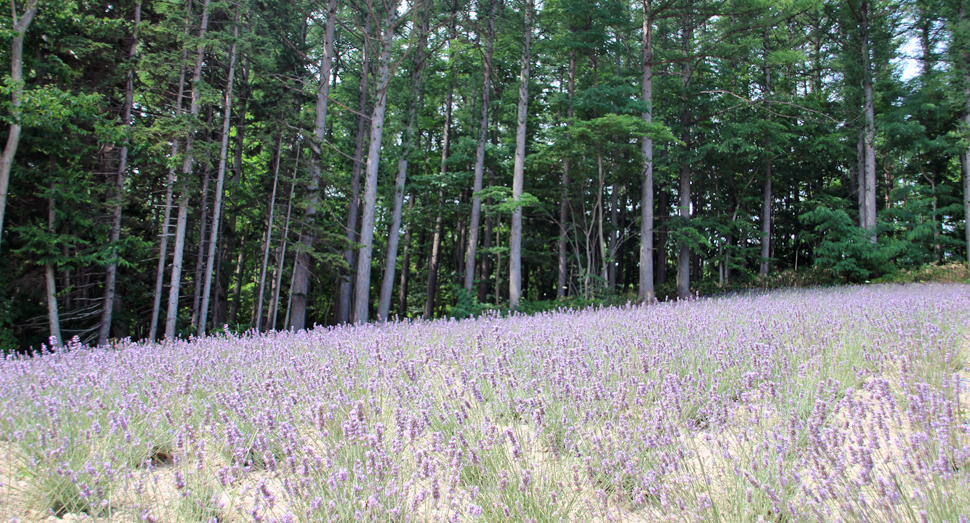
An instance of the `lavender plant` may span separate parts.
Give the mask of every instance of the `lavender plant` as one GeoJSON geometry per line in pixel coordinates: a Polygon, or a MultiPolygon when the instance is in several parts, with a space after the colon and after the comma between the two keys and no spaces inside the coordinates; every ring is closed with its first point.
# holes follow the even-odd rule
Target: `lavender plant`
{"type": "Polygon", "coordinates": [[[970,339],[970,285],[899,285],[792,291],[707,300],[521,316],[343,326],[291,333],[229,334],[157,345],[125,343],[110,349],[70,345],[31,357],[8,357],[0,366],[0,519],[23,521],[88,518],[93,521],[307,522],[314,521],[535,521],[968,521],[970,514],[970,422],[967,415],[970,339]]]}

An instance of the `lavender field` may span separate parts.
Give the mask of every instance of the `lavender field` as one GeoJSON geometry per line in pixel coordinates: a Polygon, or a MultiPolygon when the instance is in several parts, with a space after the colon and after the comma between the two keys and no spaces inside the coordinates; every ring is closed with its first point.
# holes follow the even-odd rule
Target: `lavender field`
{"type": "Polygon", "coordinates": [[[122,345],[110,350],[75,347],[35,358],[0,361],[0,521],[156,521],[160,522],[431,521],[533,522],[638,521],[798,522],[803,521],[970,521],[970,285],[897,285],[797,291],[657,305],[472,320],[375,324],[291,333],[220,337],[158,345],[122,345]]]}

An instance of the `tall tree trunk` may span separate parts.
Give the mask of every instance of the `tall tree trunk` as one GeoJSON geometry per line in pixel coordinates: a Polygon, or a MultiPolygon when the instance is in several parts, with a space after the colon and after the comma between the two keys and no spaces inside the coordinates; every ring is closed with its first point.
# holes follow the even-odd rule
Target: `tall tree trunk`
{"type": "Polygon", "coordinates": [[[205,333],[215,262],[215,258],[219,241],[219,228],[221,221],[225,175],[228,157],[228,144],[232,110],[232,95],[236,60],[239,16],[237,11],[233,34],[234,40],[230,50],[228,77],[224,100],[224,111],[220,158],[217,175],[214,199],[212,224],[206,263],[205,281],[202,296],[201,312],[199,316],[197,334],[202,337],[205,333]]]}
{"type": "Polygon", "coordinates": [[[418,111],[422,101],[423,72],[427,59],[426,50],[428,27],[428,9],[426,5],[421,8],[420,22],[417,30],[419,34],[415,54],[411,79],[410,102],[408,113],[408,122],[403,139],[402,153],[398,163],[398,169],[395,185],[394,199],[391,224],[389,228],[385,267],[378,304],[378,320],[387,320],[389,314],[395,275],[407,171],[410,157],[413,151],[418,129],[418,111]]]}
{"type": "Polygon", "coordinates": [[[610,221],[611,225],[610,229],[607,233],[608,237],[608,253],[607,276],[607,291],[611,294],[615,292],[617,283],[617,258],[616,258],[618,243],[617,235],[619,231],[619,210],[618,212],[620,187],[615,183],[611,186],[610,205],[610,221]]]}
{"type": "MultiPolygon", "coordinates": [[[[111,232],[109,240],[114,249],[111,259],[106,267],[105,290],[101,319],[98,337],[98,346],[107,344],[111,328],[117,276],[117,245],[120,239],[121,223],[124,195],[124,184],[126,175],[129,138],[126,137],[120,151],[118,167],[115,178],[115,186],[113,190],[115,201],[112,207],[111,232]]],[[[122,113],[122,120],[125,127],[130,129],[132,125],[131,115],[132,111],[134,89],[133,84],[135,60],[138,43],[138,32],[141,19],[141,12],[142,0],[136,0],[132,33],[132,40],[128,54],[128,70],[126,74],[125,95],[122,113]]]]}
{"type": "Polygon", "coordinates": [[[483,187],[486,146],[488,138],[489,111],[490,107],[492,74],[492,64],[495,33],[495,18],[497,14],[498,0],[490,0],[489,9],[488,26],[486,36],[484,62],[481,119],[479,123],[479,131],[474,168],[473,190],[467,248],[465,256],[463,288],[470,294],[474,283],[478,239],[481,219],[481,199],[479,195],[483,187]]]}
{"type": "Polygon", "coordinates": [[[274,223],[275,205],[282,151],[282,132],[281,130],[278,140],[273,166],[274,179],[270,198],[266,230],[264,236],[264,242],[260,275],[258,282],[254,309],[254,324],[257,332],[262,332],[263,303],[267,270],[272,242],[272,231],[274,223]]]}
{"type": "MultiPolygon", "coordinates": [[[[765,177],[763,189],[761,224],[761,249],[760,276],[767,276],[769,270],[771,235],[772,173],[772,155],[771,151],[772,141],[768,138],[765,144],[765,177]]],[[[764,56],[763,61],[765,106],[772,94],[771,79],[771,67],[768,60],[769,54],[769,39],[768,30],[765,29],[763,35],[763,46],[764,56]]],[[[771,119],[771,114],[767,113],[766,120],[770,125],[771,119]]]]}
{"type": "MultiPolygon", "coordinates": [[[[528,112],[528,89],[530,77],[532,28],[534,13],[534,0],[525,0],[525,25],[523,51],[521,64],[516,136],[516,145],[513,170],[512,198],[514,203],[519,203],[524,187],[524,163],[526,151],[526,132],[528,112]]],[[[521,206],[516,206],[513,212],[511,221],[510,250],[509,304],[512,309],[518,308],[521,298],[521,260],[522,222],[523,212],[521,206]]]]}
{"type": "Polygon", "coordinates": [[[661,190],[659,196],[658,208],[661,217],[657,235],[656,260],[656,283],[662,285],[666,283],[667,265],[667,242],[668,232],[666,223],[668,215],[668,203],[669,193],[665,190],[661,190]]]}
{"type": "MultiPolygon", "coordinates": [[[[641,137],[642,168],[641,219],[639,265],[639,286],[638,299],[651,304],[655,299],[654,278],[654,199],[653,162],[653,139],[648,135],[641,137]]],[[[647,110],[640,115],[647,125],[652,125],[653,63],[652,21],[645,1],[643,8],[643,34],[641,76],[642,100],[647,110]]]]}
{"type": "Polygon", "coordinates": [[[326,133],[327,114],[334,46],[337,0],[330,0],[328,6],[328,15],[325,33],[324,53],[321,59],[319,73],[320,79],[317,90],[314,133],[314,138],[320,142],[311,144],[310,180],[307,190],[309,195],[307,207],[304,213],[304,224],[300,250],[298,251],[292,291],[290,298],[292,303],[289,315],[288,328],[296,330],[305,329],[310,267],[310,257],[309,252],[313,249],[315,217],[319,200],[319,189],[321,178],[321,145],[326,133]]]}
{"type": "MultiPolygon", "coordinates": [[[[487,254],[482,257],[480,272],[480,280],[478,292],[478,299],[481,304],[486,302],[490,287],[492,276],[492,270],[491,255],[487,254]]],[[[486,216],[482,247],[483,251],[491,250],[494,225],[492,216],[486,216]]],[[[489,206],[493,204],[492,198],[488,198],[485,203],[489,206]]]]}
{"type": "MultiPolygon", "coordinates": [[[[571,162],[568,158],[563,160],[563,170],[561,178],[560,212],[559,217],[560,232],[558,244],[557,287],[556,294],[557,298],[564,298],[567,293],[567,250],[569,203],[569,193],[568,188],[570,181],[571,162]]],[[[574,101],[576,82],[576,50],[570,50],[567,90],[568,105],[567,110],[567,121],[571,122],[574,115],[574,101]]],[[[571,133],[567,133],[567,140],[571,138],[571,133]]]]}
{"type": "Polygon", "coordinates": [[[866,139],[864,130],[858,134],[857,145],[857,153],[856,170],[859,210],[859,226],[866,229],[866,222],[868,214],[867,209],[867,200],[866,179],[865,175],[866,171],[865,165],[866,161],[864,140],[866,139]]]}
{"type": "Polygon", "coordinates": [[[229,324],[236,324],[238,319],[238,315],[241,305],[241,292],[244,276],[244,264],[245,248],[241,247],[237,256],[233,278],[234,282],[232,297],[232,301],[227,320],[229,324]]]}
{"type": "Polygon", "coordinates": [[[0,239],[2,239],[3,223],[11,171],[18,146],[22,128],[19,121],[21,104],[23,96],[23,45],[25,34],[37,12],[38,6],[38,0],[28,0],[23,13],[18,17],[16,10],[16,2],[11,2],[11,13],[13,18],[11,54],[11,75],[10,79],[11,93],[11,113],[14,118],[9,130],[7,143],[0,158],[0,239]]]}
{"type": "Polygon", "coordinates": [[[271,329],[276,329],[279,306],[281,284],[284,267],[291,215],[292,205],[299,165],[300,149],[298,144],[296,151],[296,157],[293,175],[291,182],[291,189],[288,200],[286,216],[277,256],[277,262],[274,272],[275,276],[274,293],[272,298],[268,321],[271,329]]]}
{"type": "MultiPolygon", "coordinates": [[[[176,335],[176,327],[180,285],[188,215],[190,187],[186,185],[183,189],[180,199],[172,268],[168,307],[166,318],[165,339],[174,339],[176,335]]],[[[198,118],[201,96],[200,87],[205,47],[204,41],[209,18],[209,7],[211,0],[204,0],[195,68],[192,80],[192,97],[190,105],[190,114],[193,121],[198,118]]],[[[184,183],[188,183],[193,171],[193,150],[192,146],[194,129],[190,129],[186,138],[185,157],[182,170],[185,177],[184,183]]]]}
{"type": "MultiPolygon", "coordinates": [[[[434,235],[432,243],[432,251],[428,273],[426,299],[424,311],[424,319],[431,319],[434,312],[437,288],[437,282],[442,253],[443,217],[444,193],[444,182],[447,171],[447,164],[450,152],[454,92],[457,80],[457,72],[453,70],[454,78],[446,96],[445,109],[445,119],[442,140],[442,152],[440,166],[440,176],[434,235]]],[[[454,23],[451,24],[450,39],[452,50],[457,35],[454,23]]],[[[449,63],[454,63],[454,54],[453,49],[450,55],[449,63]]]]}
{"type": "Polygon", "coordinates": [[[864,138],[865,160],[865,184],[866,214],[863,228],[868,229],[871,243],[876,243],[876,189],[875,166],[875,131],[873,82],[871,66],[869,34],[869,16],[870,7],[867,2],[863,2],[860,17],[862,37],[862,55],[864,102],[864,113],[865,129],[864,138]]]}
{"type": "Polygon", "coordinates": [[[604,230],[604,211],[603,194],[605,190],[605,170],[603,164],[603,157],[601,149],[597,149],[597,158],[598,180],[596,202],[594,211],[597,224],[597,238],[599,246],[600,270],[601,285],[606,284],[608,280],[607,269],[608,255],[604,230]]]}
{"type": "MultiPolygon", "coordinates": [[[[687,299],[690,295],[690,249],[688,245],[682,243],[679,247],[677,271],[677,296],[681,299],[687,299]]],[[[691,165],[685,161],[680,167],[679,188],[679,198],[680,214],[686,223],[691,218],[691,178],[692,174],[691,165]]],[[[685,95],[691,78],[691,71],[688,59],[690,51],[692,32],[688,25],[689,21],[685,21],[683,32],[682,53],[685,60],[681,70],[682,80],[682,88],[685,95]]],[[[692,118],[691,110],[686,108],[681,112],[682,139],[687,149],[691,147],[690,127],[692,118]]]]}
{"type": "MultiPolygon", "coordinates": [[[[354,157],[352,170],[350,195],[348,207],[346,237],[349,247],[344,251],[343,256],[352,273],[355,269],[357,249],[352,247],[358,237],[358,224],[360,212],[360,184],[364,163],[363,159],[364,147],[369,131],[367,120],[364,116],[367,112],[368,78],[370,67],[370,46],[364,45],[359,88],[358,113],[354,157]]],[[[353,282],[353,275],[346,278],[341,278],[338,288],[338,299],[336,305],[336,323],[348,323],[352,312],[353,282]]],[[[365,38],[370,37],[372,20],[368,13],[364,30],[365,38]]]]}
{"type": "Polygon", "coordinates": [[[423,317],[426,319],[431,319],[434,311],[437,285],[437,279],[441,258],[441,247],[443,231],[443,215],[441,209],[444,202],[444,189],[442,185],[439,189],[437,204],[437,214],[435,222],[428,273],[426,298],[423,317]]]}
{"type": "MultiPolygon", "coordinates": [[[[965,103],[963,118],[965,129],[970,128],[970,18],[967,14],[967,8],[965,4],[960,4],[958,19],[960,23],[959,34],[954,40],[962,45],[958,46],[960,62],[959,67],[962,72],[963,90],[963,95],[965,103]]],[[[963,194],[965,218],[965,238],[967,250],[966,259],[970,267],[970,145],[960,153],[963,179],[963,194]]]]}
{"type": "MultiPolygon", "coordinates": [[[[413,226],[413,219],[412,217],[405,233],[402,260],[402,268],[399,286],[398,309],[398,318],[405,318],[407,311],[407,304],[408,284],[410,276],[410,255],[413,226]]],[[[413,211],[416,195],[412,194],[409,198],[408,207],[408,215],[413,217],[413,211]]]]}
{"type": "MultiPolygon", "coordinates": [[[[176,169],[173,165],[169,171],[167,179],[164,210],[160,236],[159,253],[153,302],[153,310],[150,323],[149,340],[154,342],[157,335],[158,322],[161,311],[161,299],[164,282],[164,276],[171,225],[171,215],[176,177],[176,169]]],[[[189,47],[185,46],[182,51],[178,88],[176,100],[176,114],[181,116],[184,97],[186,66],[189,47]]],[[[192,2],[188,1],[187,6],[184,34],[188,39],[190,23],[189,25],[192,2]]],[[[174,159],[178,155],[179,143],[178,137],[173,137],[170,156],[174,159]]]]}
{"type": "Polygon", "coordinates": [[[191,325],[194,330],[198,324],[198,316],[201,303],[202,282],[205,265],[205,252],[207,229],[209,222],[209,187],[211,179],[211,149],[212,137],[211,133],[214,108],[209,104],[208,119],[205,127],[207,137],[206,141],[205,166],[202,176],[203,181],[201,191],[202,200],[200,208],[199,231],[196,259],[195,275],[193,281],[194,285],[193,302],[191,312],[191,325]]]}
{"type": "MultiPolygon", "coordinates": [[[[45,263],[46,296],[50,337],[56,339],[55,346],[59,347],[63,346],[64,341],[61,333],[57,297],[55,272],[53,263],[45,263]]],[[[55,202],[52,195],[48,201],[48,231],[53,234],[56,219],[55,206],[55,202]]]]}
{"type": "Polygon", "coordinates": [[[391,53],[393,48],[394,29],[398,22],[398,7],[401,0],[391,0],[380,31],[381,54],[379,59],[376,98],[371,119],[370,141],[366,169],[363,197],[363,210],[361,220],[361,228],[360,249],[357,262],[357,271],[354,288],[353,323],[367,323],[370,301],[370,280],[376,208],[377,180],[387,98],[390,76],[391,53]]]}

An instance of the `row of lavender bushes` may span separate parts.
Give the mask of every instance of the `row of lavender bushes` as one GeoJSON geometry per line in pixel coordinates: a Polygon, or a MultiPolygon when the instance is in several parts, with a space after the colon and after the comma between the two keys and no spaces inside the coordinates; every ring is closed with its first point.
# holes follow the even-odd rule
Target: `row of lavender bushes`
{"type": "Polygon", "coordinates": [[[97,521],[291,522],[296,521],[722,521],[933,521],[966,522],[970,516],[970,452],[967,369],[970,286],[929,284],[789,291],[683,302],[447,321],[388,323],[297,332],[217,336],[157,345],[122,343],[111,349],[76,347],[27,358],[11,356],[0,363],[0,517],[16,520],[81,517],[97,521]]]}

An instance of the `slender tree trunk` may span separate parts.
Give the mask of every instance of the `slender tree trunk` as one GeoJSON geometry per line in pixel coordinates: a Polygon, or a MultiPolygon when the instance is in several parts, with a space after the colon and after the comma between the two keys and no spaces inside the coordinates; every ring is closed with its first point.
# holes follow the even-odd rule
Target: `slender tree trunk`
{"type": "MultiPolygon", "coordinates": [[[[234,271],[228,281],[233,281],[232,292],[226,292],[225,310],[221,311],[219,315],[213,315],[213,330],[219,325],[230,324],[235,324],[239,309],[242,284],[242,262],[245,249],[241,247],[245,242],[237,236],[239,232],[237,225],[237,213],[230,213],[227,217],[225,231],[220,237],[225,239],[226,246],[223,250],[223,260],[219,267],[233,265],[233,254],[237,250],[236,245],[240,245],[239,252],[235,257],[238,262],[234,271]]],[[[232,177],[229,182],[230,194],[235,195],[241,186],[243,171],[243,155],[245,142],[246,124],[246,115],[248,103],[248,82],[249,74],[248,61],[244,55],[242,62],[238,103],[237,118],[235,126],[235,142],[233,154],[232,177]]],[[[229,201],[235,201],[234,197],[229,201]]]]}
{"type": "MultiPolygon", "coordinates": [[[[174,339],[176,335],[176,327],[180,286],[188,213],[190,189],[187,185],[183,190],[180,199],[174,251],[168,307],[166,318],[165,339],[174,339]]],[[[193,120],[198,118],[201,97],[200,86],[205,46],[204,40],[208,24],[210,0],[204,0],[203,10],[195,68],[192,80],[192,97],[190,105],[190,113],[193,120]]],[[[182,170],[187,182],[193,171],[193,155],[192,146],[194,130],[190,130],[186,138],[185,157],[182,170]]]]}
{"type": "Polygon", "coordinates": [[[398,162],[398,169],[395,185],[394,199],[391,224],[389,228],[385,267],[378,304],[378,320],[388,320],[395,276],[407,171],[410,157],[413,151],[418,129],[418,113],[422,100],[423,71],[426,63],[426,48],[428,28],[428,6],[422,6],[421,20],[417,29],[419,35],[415,53],[411,82],[410,103],[408,113],[408,123],[403,140],[402,154],[398,162]]]}
{"type": "MultiPolygon", "coordinates": [[[[765,145],[765,177],[763,189],[763,194],[761,224],[761,249],[760,276],[767,276],[769,271],[771,235],[772,191],[772,155],[771,151],[772,141],[768,138],[765,145]]],[[[769,41],[768,30],[765,28],[763,37],[764,57],[763,65],[764,75],[764,96],[766,100],[771,96],[771,68],[768,60],[769,52],[769,41]]],[[[766,119],[770,125],[772,115],[768,113],[766,119]]]]}
{"type": "Polygon", "coordinates": [[[488,135],[489,114],[491,94],[492,64],[495,33],[495,18],[498,4],[498,0],[490,0],[488,24],[486,36],[484,62],[481,119],[479,123],[479,134],[477,143],[474,170],[473,190],[467,248],[465,256],[463,288],[470,294],[474,283],[478,239],[481,216],[481,199],[479,195],[483,187],[486,146],[488,135]]]}
{"type": "MultiPolygon", "coordinates": [[[[677,271],[677,294],[679,299],[687,299],[690,295],[690,249],[688,245],[682,243],[679,247],[677,271]]],[[[680,215],[686,221],[690,219],[691,213],[691,167],[688,162],[681,163],[679,183],[679,197],[680,215]]],[[[682,52],[685,59],[681,72],[682,78],[682,88],[685,94],[690,81],[691,73],[688,59],[692,36],[692,30],[685,24],[683,31],[683,48],[682,52]]],[[[681,112],[682,139],[687,149],[691,148],[690,129],[692,117],[690,109],[686,108],[681,112]]]]}
{"type": "MultiPolygon", "coordinates": [[[[159,249],[159,259],[157,268],[152,317],[150,323],[149,340],[154,342],[157,335],[158,322],[161,310],[161,299],[164,281],[164,277],[171,224],[171,215],[176,177],[176,169],[174,165],[169,171],[167,179],[164,211],[161,229],[159,249]]],[[[186,66],[188,47],[183,47],[178,87],[178,92],[176,100],[176,114],[181,115],[184,96],[186,66]]],[[[173,137],[170,156],[174,159],[178,155],[179,142],[178,137],[173,137]]],[[[191,11],[191,2],[189,2],[186,18],[185,34],[187,38],[189,31],[189,19],[188,15],[191,11]]]]}
{"type": "Polygon", "coordinates": [[[269,315],[269,323],[272,329],[276,329],[280,295],[281,283],[284,266],[290,224],[292,205],[299,165],[300,149],[297,145],[293,176],[291,182],[291,189],[288,200],[286,216],[277,257],[277,263],[274,271],[275,275],[274,296],[273,294],[269,315]]]}
{"type": "MultiPolygon", "coordinates": [[[[364,45],[359,90],[357,129],[355,144],[354,161],[352,169],[350,198],[348,208],[346,237],[348,245],[353,246],[358,237],[358,224],[360,213],[360,184],[364,163],[363,159],[364,147],[369,131],[367,120],[363,115],[367,114],[368,78],[368,72],[370,68],[370,51],[368,45],[364,45]]],[[[351,314],[353,291],[353,276],[342,278],[338,287],[338,299],[336,305],[336,323],[349,323],[351,314]]],[[[357,249],[350,247],[343,254],[345,260],[352,273],[355,269],[357,249]]],[[[365,35],[371,35],[371,18],[368,13],[365,25],[365,35]]]]}
{"type": "MultiPolygon", "coordinates": [[[[299,261],[298,252],[296,257],[295,255],[288,296],[288,300],[284,322],[284,325],[288,325],[288,330],[292,330],[295,329],[291,326],[291,316],[295,283],[295,278],[298,268],[299,261]]],[[[301,239],[303,233],[301,229],[300,235],[301,239]]]]}
{"type": "MultiPolygon", "coordinates": [[[[58,347],[62,347],[64,341],[61,333],[57,298],[55,269],[52,263],[45,264],[46,296],[50,337],[56,339],[56,343],[51,344],[58,347]]],[[[48,232],[53,233],[55,229],[56,216],[55,209],[55,202],[53,196],[48,199],[48,232]]]]}
{"type": "Polygon", "coordinates": [[[10,174],[19,143],[22,128],[19,122],[21,101],[23,97],[23,45],[25,34],[37,12],[38,6],[38,0],[28,0],[23,13],[18,17],[16,10],[16,2],[11,3],[11,13],[13,18],[11,54],[11,75],[10,79],[11,93],[11,113],[14,118],[9,130],[7,143],[0,158],[0,238],[2,238],[4,216],[10,179],[10,174]]]}
{"type": "Polygon", "coordinates": [[[617,236],[619,229],[619,213],[618,211],[620,187],[615,183],[611,186],[610,205],[610,217],[611,229],[607,232],[608,238],[607,291],[611,294],[615,292],[617,283],[617,236]]]}
{"type": "Polygon", "coordinates": [[[241,304],[241,292],[244,276],[244,261],[245,249],[240,247],[236,260],[235,270],[233,275],[234,283],[232,297],[232,304],[230,308],[227,320],[229,324],[236,324],[241,304]]]}
{"type": "MultiPolygon", "coordinates": [[[[570,181],[571,162],[568,158],[563,160],[563,171],[561,179],[560,212],[559,217],[560,233],[558,241],[558,260],[557,287],[556,294],[557,298],[564,298],[567,293],[567,250],[569,203],[569,193],[568,188],[570,181]]],[[[576,68],[576,50],[570,50],[567,95],[568,99],[567,114],[567,121],[571,121],[574,115],[574,104],[576,68]]],[[[567,140],[571,138],[571,133],[567,133],[567,140]]]]}
{"type": "MultiPolygon", "coordinates": [[[[686,245],[682,243],[679,247],[677,273],[677,294],[679,299],[687,299],[690,295],[690,248],[686,245]]],[[[682,164],[680,172],[679,203],[680,208],[679,212],[682,218],[686,220],[690,220],[690,186],[691,170],[689,164],[682,164]]]]}
{"type": "Polygon", "coordinates": [[[273,183],[269,205],[266,230],[264,236],[264,242],[262,260],[257,288],[258,288],[255,300],[254,324],[257,332],[262,332],[263,303],[267,269],[272,242],[272,232],[274,221],[275,204],[281,159],[282,149],[282,131],[279,136],[273,167],[274,176],[273,183]]]}
{"type": "Polygon", "coordinates": [[[444,191],[443,187],[439,187],[437,203],[438,212],[436,217],[429,262],[426,298],[423,317],[426,319],[431,319],[434,312],[437,284],[437,279],[441,258],[441,247],[443,231],[443,216],[441,211],[444,201],[444,191]]]}
{"type": "Polygon", "coordinates": [[[666,282],[667,266],[667,240],[668,234],[666,222],[668,215],[668,200],[669,196],[667,190],[660,190],[658,206],[661,218],[657,236],[656,259],[656,283],[662,285],[666,282]]]}
{"type": "MultiPolygon", "coordinates": [[[[641,137],[642,169],[641,218],[639,264],[639,299],[650,304],[655,300],[654,281],[654,204],[653,158],[653,139],[648,135],[641,137]]],[[[640,115],[646,124],[652,124],[653,65],[652,21],[645,2],[643,17],[643,34],[641,76],[642,100],[648,110],[640,115]]]]}
{"type": "MultiPolygon", "coordinates": [[[[963,31],[954,40],[963,44],[959,47],[960,67],[963,78],[963,96],[965,102],[963,120],[965,129],[970,128],[970,18],[967,14],[966,4],[961,4],[958,19],[961,25],[958,31],[963,31]]],[[[965,238],[967,250],[966,259],[970,267],[970,145],[960,153],[963,179],[963,194],[965,218],[965,238]]]]}
{"type": "Polygon", "coordinates": [[[397,10],[400,0],[391,0],[384,22],[380,31],[381,54],[378,66],[378,79],[375,102],[371,120],[370,141],[366,169],[363,198],[363,210],[361,220],[361,247],[359,252],[355,285],[353,323],[367,323],[370,301],[370,280],[376,208],[377,180],[387,98],[390,76],[391,53],[393,49],[393,32],[398,16],[397,10]]]}
{"type": "Polygon", "coordinates": [[[869,36],[869,5],[864,2],[861,14],[863,86],[865,100],[864,107],[865,132],[864,137],[865,161],[865,221],[863,227],[869,231],[871,243],[876,243],[876,189],[875,166],[875,130],[873,81],[871,67],[869,36]]]}
{"type": "MultiPolygon", "coordinates": [[[[454,92],[457,80],[457,73],[454,71],[455,76],[446,96],[445,109],[445,120],[443,129],[441,162],[440,167],[440,177],[435,226],[427,283],[426,301],[424,311],[424,319],[432,319],[434,312],[436,297],[438,275],[441,259],[443,227],[444,181],[447,171],[447,163],[450,152],[454,92]]],[[[450,32],[450,40],[453,46],[456,36],[455,27],[453,23],[450,32]]],[[[454,63],[454,53],[451,51],[449,63],[454,63]]]]}
{"type": "MultiPolygon", "coordinates": [[[[211,177],[211,155],[210,151],[212,140],[211,134],[207,132],[206,162],[202,177],[203,182],[201,192],[202,200],[200,208],[199,231],[196,259],[195,275],[193,280],[194,286],[194,293],[191,314],[191,325],[194,330],[198,324],[199,309],[201,304],[202,283],[205,266],[205,252],[207,229],[209,218],[209,188],[211,177]]],[[[209,105],[209,116],[205,127],[207,131],[212,129],[213,106],[209,105]]]]}
{"type": "Polygon", "coordinates": [[[597,242],[599,247],[600,269],[599,274],[603,285],[608,282],[607,267],[608,259],[608,255],[604,230],[604,211],[603,194],[605,190],[605,172],[603,164],[602,151],[597,148],[597,159],[598,181],[596,201],[594,213],[597,224],[597,242]]]}
{"type": "MultiPolygon", "coordinates": [[[[124,185],[127,168],[127,160],[129,139],[126,138],[121,148],[118,167],[115,179],[114,196],[115,200],[112,210],[110,244],[114,246],[115,251],[106,268],[105,291],[98,337],[98,345],[106,345],[109,337],[111,328],[117,276],[117,245],[120,239],[121,223],[124,195],[124,185]]],[[[136,0],[132,36],[132,42],[129,48],[128,59],[128,69],[126,76],[125,96],[122,114],[122,121],[126,128],[130,129],[132,125],[131,117],[133,102],[134,89],[133,84],[135,60],[138,42],[138,31],[141,20],[141,12],[142,0],[136,0]]]]}
{"type": "Polygon", "coordinates": [[[866,188],[865,147],[864,143],[865,137],[864,130],[858,134],[857,145],[857,155],[856,170],[858,190],[859,214],[859,226],[866,229],[867,211],[867,192],[866,188]]]}
{"type": "MultiPolygon", "coordinates": [[[[478,302],[485,303],[490,289],[490,285],[492,277],[492,270],[491,255],[487,254],[482,257],[480,272],[480,280],[478,292],[478,302]]],[[[487,216],[485,222],[485,229],[483,237],[482,249],[486,251],[490,250],[492,245],[494,224],[492,216],[487,216]]],[[[486,200],[486,205],[492,205],[492,198],[486,200]]]]}
{"type": "MultiPolygon", "coordinates": [[[[399,286],[398,309],[398,318],[405,318],[407,311],[407,299],[408,285],[410,274],[410,255],[413,226],[413,219],[412,217],[405,233],[402,260],[402,268],[399,286]]],[[[408,215],[413,217],[413,211],[416,195],[412,194],[409,198],[408,207],[408,215]]]]}
{"type": "Polygon", "coordinates": [[[222,136],[220,152],[220,158],[217,175],[213,209],[213,216],[206,265],[205,280],[202,295],[202,302],[197,331],[200,337],[205,334],[211,290],[219,236],[225,179],[228,156],[228,148],[233,99],[232,95],[235,72],[238,32],[239,15],[237,11],[233,34],[234,40],[230,50],[228,79],[225,94],[222,136]]]}
{"type": "MultiPolygon", "coordinates": [[[[526,151],[526,131],[528,112],[528,89],[530,77],[532,28],[534,13],[534,5],[533,0],[525,0],[525,31],[521,66],[517,117],[516,144],[513,172],[512,198],[515,203],[519,203],[524,187],[524,163],[526,151]]],[[[513,309],[518,308],[521,298],[521,260],[522,222],[523,212],[521,206],[516,206],[513,212],[511,221],[510,250],[509,307],[513,309]]]]}
{"type": "MultiPolygon", "coordinates": [[[[297,255],[296,267],[292,284],[293,289],[290,298],[292,303],[288,323],[289,329],[300,330],[305,328],[310,269],[310,257],[309,252],[313,249],[315,217],[319,200],[319,187],[321,179],[320,152],[321,143],[312,143],[311,147],[310,180],[308,187],[308,203],[304,215],[304,224],[300,248],[297,255]]],[[[322,142],[326,134],[327,114],[334,46],[337,0],[330,0],[328,6],[328,17],[325,32],[324,54],[321,60],[319,72],[320,80],[318,84],[315,117],[314,137],[322,142]]]]}

